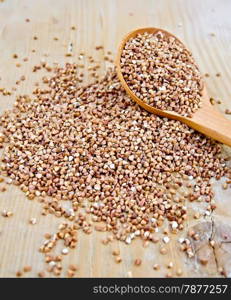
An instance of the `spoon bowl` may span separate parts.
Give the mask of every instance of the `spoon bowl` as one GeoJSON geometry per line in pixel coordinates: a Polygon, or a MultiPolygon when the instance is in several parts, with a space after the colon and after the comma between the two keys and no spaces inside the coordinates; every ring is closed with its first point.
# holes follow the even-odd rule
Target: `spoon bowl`
{"type": "Polygon", "coordinates": [[[182,42],[176,37],[172,34],[162,29],[148,27],[150,28],[143,28],[135,30],[126,35],[124,39],[120,43],[116,59],[116,69],[118,77],[122,85],[130,97],[142,107],[151,113],[172,119],[178,120],[186,124],[192,128],[206,135],[211,138],[216,140],[229,146],[231,146],[231,121],[227,119],[218,111],[214,108],[210,102],[206,87],[204,83],[201,93],[201,107],[190,117],[186,117],[179,114],[173,111],[162,110],[148,104],[136,96],[136,94],[130,89],[123,76],[120,63],[123,49],[128,40],[146,32],[154,34],[158,32],[161,32],[167,36],[173,37],[177,40],[186,48],[182,42]]]}

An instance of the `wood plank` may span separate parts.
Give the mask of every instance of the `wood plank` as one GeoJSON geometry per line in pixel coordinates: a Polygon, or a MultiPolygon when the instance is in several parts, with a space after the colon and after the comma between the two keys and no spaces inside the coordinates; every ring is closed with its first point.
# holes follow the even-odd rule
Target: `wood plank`
{"type": "MultiPolygon", "coordinates": [[[[32,66],[39,62],[45,54],[50,55],[44,58],[51,64],[56,61],[62,64],[66,61],[76,61],[80,51],[84,51],[101,61],[107,50],[111,50],[115,54],[119,41],[129,31],[139,27],[155,26],[168,30],[180,38],[192,51],[203,73],[207,72],[212,75],[206,79],[209,94],[216,99],[222,99],[222,104],[218,106],[223,113],[226,108],[231,109],[231,90],[230,86],[231,72],[231,19],[229,15],[231,10],[231,2],[227,0],[174,0],[126,0],[58,0],[6,0],[0,3],[0,87],[11,88],[22,74],[26,76],[26,81],[18,87],[16,94],[7,97],[0,97],[0,112],[12,107],[15,100],[15,95],[27,93],[33,89],[33,83],[41,77],[41,73],[31,74],[32,66]],[[72,42],[75,55],[70,58],[64,56],[72,42]],[[104,51],[97,53],[93,47],[100,44],[104,46],[104,51]],[[11,58],[14,53],[18,53],[19,59],[11,58]],[[20,69],[15,66],[16,62],[22,63],[20,69]],[[70,30],[72,25],[76,26],[77,30],[70,30]],[[28,62],[23,62],[23,57],[28,57],[28,62]],[[38,36],[38,41],[33,40],[34,35],[38,36]],[[30,18],[30,23],[25,22],[25,18],[30,18]],[[216,77],[217,72],[221,72],[221,77],[216,77]],[[57,36],[59,41],[52,40],[57,36]]],[[[134,277],[138,276],[145,277],[165,276],[168,271],[165,266],[171,260],[175,262],[174,273],[177,267],[182,268],[184,276],[219,276],[214,256],[212,256],[209,265],[201,267],[196,259],[190,260],[178,250],[178,236],[171,238],[176,240],[170,245],[168,255],[162,257],[159,253],[159,246],[154,245],[144,248],[141,241],[135,241],[130,247],[116,241],[105,247],[100,241],[108,234],[95,232],[87,236],[80,233],[78,247],[65,257],[63,277],[66,275],[67,268],[70,263],[75,263],[79,266],[78,277],[92,276],[97,277],[128,277],[128,271],[132,271],[134,277]],[[123,262],[116,265],[111,254],[116,247],[120,249],[123,262]],[[143,262],[140,267],[135,267],[132,262],[137,258],[142,258],[143,262]],[[164,266],[158,272],[152,269],[153,263],[159,263],[164,266]]],[[[49,215],[45,217],[41,216],[41,204],[36,201],[29,201],[17,187],[7,185],[7,191],[1,194],[0,205],[0,212],[4,209],[14,211],[14,216],[10,218],[0,217],[0,277],[14,277],[16,271],[27,265],[32,265],[33,269],[27,276],[37,276],[38,272],[44,269],[43,256],[37,251],[43,241],[45,232],[55,233],[59,224],[62,220],[49,215]],[[32,217],[36,217],[39,222],[35,225],[28,225],[28,220],[32,217]]],[[[226,230],[222,224],[231,225],[230,190],[223,191],[217,183],[215,185],[218,208],[212,217],[215,221],[217,232],[226,230]]],[[[223,250],[217,249],[219,264],[225,266],[230,277],[231,268],[230,247],[223,250]],[[222,262],[222,256],[227,260],[222,262]]],[[[211,215],[204,219],[203,231],[211,225],[211,215]]],[[[187,228],[198,224],[192,217],[188,219],[187,228]]],[[[191,216],[195,210],[201,208],[189,204],[191,216]]],[[[105,62],[105,69],[110,65],[105,62]]]]}

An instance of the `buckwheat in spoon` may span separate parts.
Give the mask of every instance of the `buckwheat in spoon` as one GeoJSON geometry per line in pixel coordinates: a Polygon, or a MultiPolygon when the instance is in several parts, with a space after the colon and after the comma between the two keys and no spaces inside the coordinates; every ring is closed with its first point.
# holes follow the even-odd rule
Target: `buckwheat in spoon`
{"type": "Polygon", "coordinates": [[[149,112],[165,117],[178,120],[184,123],[202,133],[220,142],[231,146],[231,121],[227,119],[218,111],[210,103],[206,88],[199,70],[189,50],[173,35],[164,30],[157,28],[142,28],[129,33],[121,42],[116,60],[117,74],[124,88],[133,100],[149,112]]]}

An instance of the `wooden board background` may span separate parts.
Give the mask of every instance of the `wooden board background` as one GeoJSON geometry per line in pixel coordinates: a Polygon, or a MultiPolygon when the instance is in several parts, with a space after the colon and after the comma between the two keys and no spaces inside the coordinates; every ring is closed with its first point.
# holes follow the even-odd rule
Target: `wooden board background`
{"type": "MultiPolygon", "coordinates": [[[[208,72],[211,76],[206,80],[210,95],[223,101],[218,107],[222,112],[227,108],[231,109],[231,20],[230,16],[231,6],[231,0],[86,0],[4,0],[0,0],[0,87],[12,88],[21,75],[26,75],[26,80],[12,96],[0,97],[0,111],[11,108],[17,94],[23,94],[32,90],[34,83],[42,74],[31,74],[32,66],[37,63],[46,55],[46,60],[51,63],[55,61],[62,63],[66,61],[76,61],[79,51],[86,51],[89,55],[96,56],[94,46],[103,44],[105,51],[110,50],[115,54],[117,45],[122,37],[131,30],[140,27],[151,26],[163,28],[177,35],[192,51],[203,73],[208,72]],[[70,58],[65,57],[69,43],[73,43],[74,57],[70,58]],[[16,60],[11,57],[15,52],[20,57],[16,60]],[[16,62],[22,63],[20,69],[15,66],[16,62]],[[23,57],[29,57],[29,62],[23,62],[23,57]],[[76,26],[77,30],[70,30],[71,26],[76,26]],[[33,40],[34,35],[38,36],[38,41],[33,40]],[[29,23],[24,22],[26,18],[31,19],[29,23]],[[60,41],[52,40],[56,35],[60,41]],[[221,73],[221,77],[216,77],[217,72],[221,73]]],[[[209,256],[209,265],[201,267],[198,261],[198,256],[190,260],[178,250],[178,242],[172,242],[167,255],[162,257],[159,253],[159,246],[150,244],[148,248],[143,247],[141,241],[136,241],[130,246],[115,242],[105,247],[100,241],[105,237],[105,233],[95,233],[89,236],[80,234],[78,247],[65,257],[62,277],[66,275],[67,266],[71,263],[75,263],[80,267],[76,277],[128,277],[128,271],[132,271],[133,276],[153,277],[160,276],[165,276],[168,271],[165,265],[170,261],[174,262],[173,276],[177,275],[175,270],[180,267],[185,277],[212,276],[220,276],[218,267],[224,267],[227,276],[231,276],[231,252],[229,241],[212,252],[208,245],[208,239],[210,234],[211,216],[197,222],[203,222],[202,227],[205,244],[204,254],[209,256]],[[116,247],[120,249],[123,262],[116,265],[111,254],[116,247]],[[143,263],[139,268],[132,265],[135,258],[143,258],[143,263]],[[153,263],[160,263],[163,267],[157,272],[152,269],[153,263]]],[[[0,277],[14,277],[16,271],[29,264],[34,268],[27,276],[31,277],[36,276],[39,271],[44,270],[43,255],[37,251],[39,247],[43,242],[45,232],[55,233],[61,220],[49,215],[45,217],[41,216],[41,204],[36,201],[29,201],[17,187],[7,185],[7,191],[0,194],[0,212],[4,209],[13,211],[14,216],[10,218],[4,218],[0,215],[0,277]],[[38,224],[34,225],[28,225],[28,220],[36,216],[38,224]]],[[[230,190],[223,191],[216,183],[216,201],[219,207],[212,217],[215,221],[218,239],[221,231],[230,232],[231,219],[230,190]]],[[[203,203],[196,207],[189,204],[191,216],[197,209],[201,209],[203,203]]],[[[187,222],[187,229],[196,222],[192,217],[187,222]]],[[[104,53],[100,52],[97,59],[102,60],[104,53]]]]}

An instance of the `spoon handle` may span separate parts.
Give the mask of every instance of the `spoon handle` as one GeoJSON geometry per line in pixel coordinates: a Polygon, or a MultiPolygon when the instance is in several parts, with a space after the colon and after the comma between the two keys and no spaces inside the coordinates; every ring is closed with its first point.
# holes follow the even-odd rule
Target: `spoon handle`
{"type": "Polygon", "coordinates": [[[191,127],[216,140],[229,146],[231,146],[231,121],[224,117],[222,113],[221,113],[215,109],[210,105],[209,105],[201,109],[196,112],[192,119],[188,118],[184,120],[185,123],[191,127]]]}

